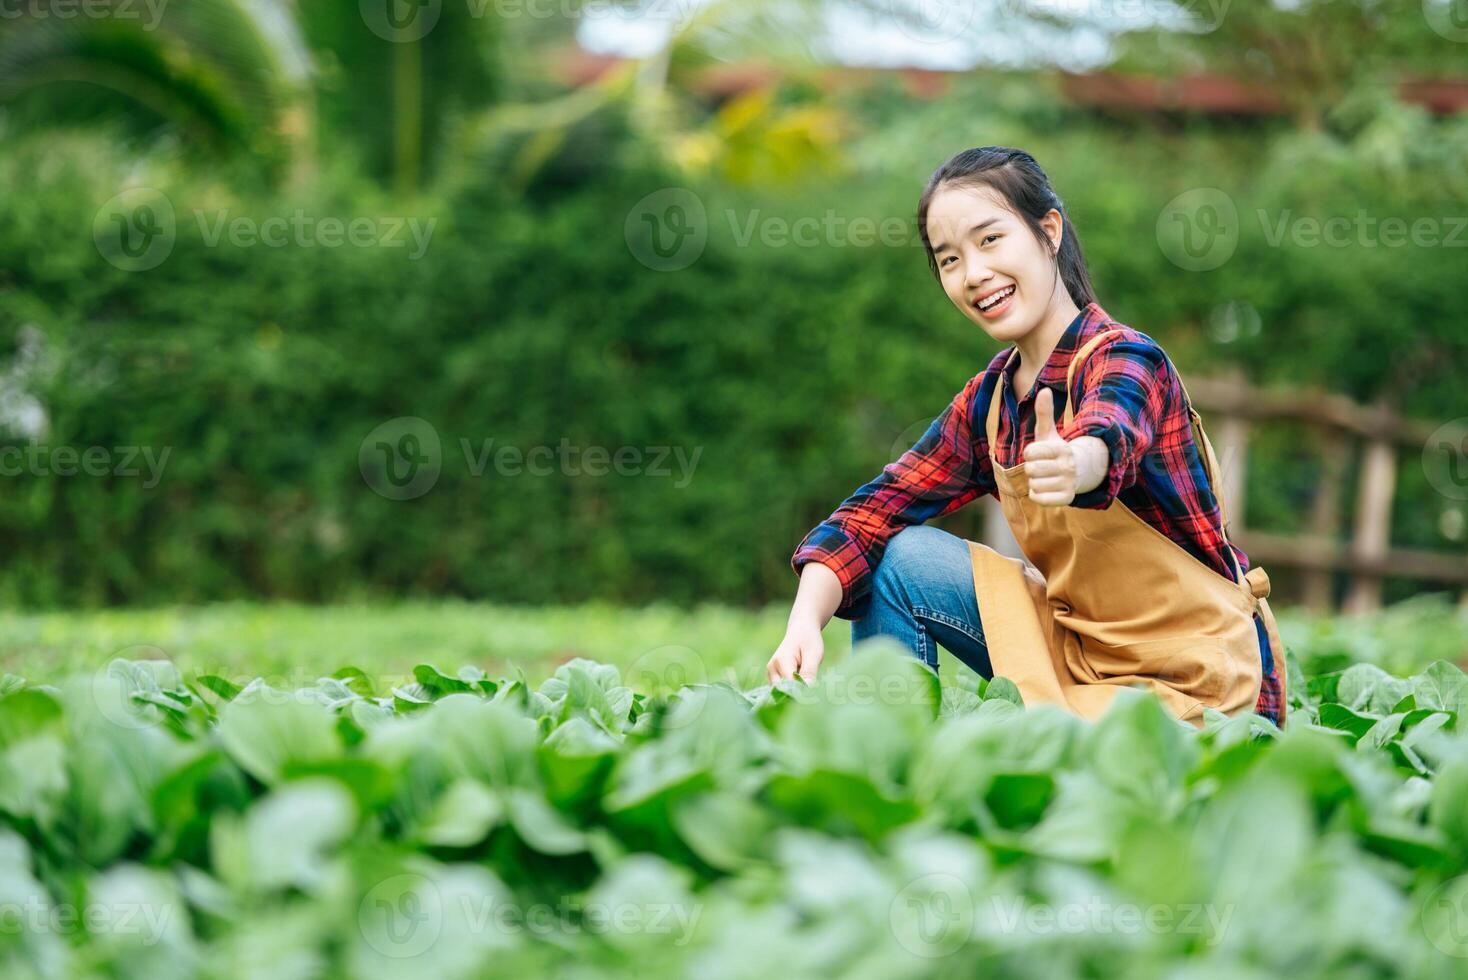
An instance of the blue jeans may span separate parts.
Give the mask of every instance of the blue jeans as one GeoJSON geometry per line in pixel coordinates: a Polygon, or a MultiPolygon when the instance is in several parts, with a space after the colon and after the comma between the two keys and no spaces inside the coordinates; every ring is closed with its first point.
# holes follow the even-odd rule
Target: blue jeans
{"type": "Polygon", "coordinates": [[[943,647],[974,671],[987,679],[993,674],[977,606],[968,542],[941,529],[919,525],[905,528],[891,538],[874,574],[871,603],[863,617],[852,621],[852,645],[875,636],[890,637],[910,650],[928,667],[937,670],[937,644],[943,647]]]}

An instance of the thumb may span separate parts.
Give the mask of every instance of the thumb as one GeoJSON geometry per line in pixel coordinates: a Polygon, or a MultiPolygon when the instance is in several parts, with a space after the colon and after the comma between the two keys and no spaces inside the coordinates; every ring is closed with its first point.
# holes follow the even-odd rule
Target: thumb
{"type": "Polygon", "coordinates": [[[1036,418],[1034,439],[1039,440],[1051,440],[1059,438],[1054,418],[1053,390],[1043,387],[1036,397],[1036,418]]]}

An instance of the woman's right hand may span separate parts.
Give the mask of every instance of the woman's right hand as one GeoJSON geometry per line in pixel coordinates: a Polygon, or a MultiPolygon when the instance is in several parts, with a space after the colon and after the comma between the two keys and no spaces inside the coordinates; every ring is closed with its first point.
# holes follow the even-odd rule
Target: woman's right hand
{"type": "Polygon", "coordinates": [[[767,678],[772,686],[777,680],[793,678],[797,675],[806,681],[814,681],[825,652],[821,627],[813,620],[793,620],[789,623],[784,637],[767,664],[767,678]]]}
{"type": "Polygon", "coordinates": [[[802,566],[797,594],[788,620],[786,634],[767,664],[767,677],[771,686],[778,680],[799,676],[806,681],[813,681],[824,655],[823,628],[831,619],[842,599],[842,586],[837,575],[820,562],[810,561],[802,566]]]}

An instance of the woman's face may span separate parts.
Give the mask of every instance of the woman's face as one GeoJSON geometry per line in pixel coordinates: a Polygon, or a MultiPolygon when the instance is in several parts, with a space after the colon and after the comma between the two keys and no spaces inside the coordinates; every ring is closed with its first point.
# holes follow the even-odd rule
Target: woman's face
{"type": "MultiPolygon", "coordinates": [[[[942,285],[953,303],[992,337],[1004,343],[1013,343],[1040,324],[1058,291],[1065,288],[1056,271],[1053,253],[1045,249],[1024,222],[1004,204],[1003,199],[988,187],[943,185],[933,196],[927,216],[927,227],[942,285]]],[[[1054,208],[1039,221],[1049,240],[1059,243],[1063,219],[1054,208]]]]}

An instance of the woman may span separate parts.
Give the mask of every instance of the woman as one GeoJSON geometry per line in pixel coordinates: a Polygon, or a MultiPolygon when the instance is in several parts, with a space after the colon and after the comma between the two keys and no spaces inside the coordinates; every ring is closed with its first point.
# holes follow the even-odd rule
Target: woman
{"type": "Polygon", "coordinates": [[[953,303],[991,337],[1009,345],[963,388],[917,443],[807,535],[791,559],[800,581],[784,638],[767,665],[768,678],[814,678],[824,652],[821,630],[834,614],[852,620],[853,642],[884,634],[902,643],[936,671],[938,642],[981,675],[1010,677],[1028,703],[1052,702],[1089,719],[1101,714],[1120,688],[1140,684],[1154,690],[1177,718],[1200,725],[1205,706],[1232,714],[1253,710],[1282,726],[1285,709],[1283,650],[1266,601],[1269,578],[1229,542],[1215,486],[1216,460],[1171,361],[1151,337],[1111,320],[1095,299],[1078,238],[1044,172],[1028,153],[1004,146],[963,150],[932,175],[919,201],[918,223],[932,271],[953,303]],[[922,523],[994,493],[1028,561],[1020,562],[922,523]]]}

